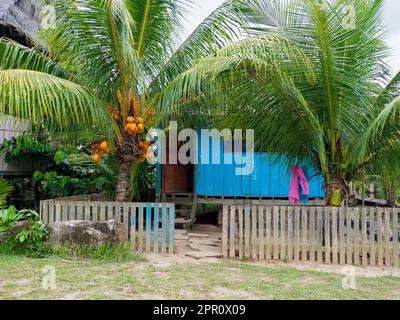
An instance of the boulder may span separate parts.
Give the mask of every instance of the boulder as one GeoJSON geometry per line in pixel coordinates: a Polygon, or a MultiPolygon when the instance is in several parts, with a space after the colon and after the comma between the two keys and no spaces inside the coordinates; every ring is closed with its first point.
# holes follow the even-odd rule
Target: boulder
{"type": "Polygon", "coordinates": [[[114,219],[109,221],[101,222],[73,221],[69,221],[52,223],[49,228],[49,241],[52,246],[57,247],[61,246],[64,242],[70,242],[78,244],[94,244],[98,245],[107,242],[113,242],[122,243],[128,240],[127,230],[123,224],[119,223],[115,224],[114,219]]]}

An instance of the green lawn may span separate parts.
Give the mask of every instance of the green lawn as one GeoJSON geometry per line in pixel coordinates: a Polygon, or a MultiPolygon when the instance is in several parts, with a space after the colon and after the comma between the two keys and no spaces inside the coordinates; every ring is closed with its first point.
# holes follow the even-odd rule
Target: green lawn
{"type": "Polygon", "coordinates": [[[65,260],[55,257],[43,259],[35,259],[0,255],[0,299],[157,299],[347,299],[400,299],[400,278],[393,277],[373,278],[357,278],[357,290],[342,290],[342,276],[338,274],[306,271],[285,267],[259,266],[250,263],[232,262],[193,264],[179,264],[167,267],[155,266],[147,262],[125,262],[113,263],[90,260],[65,260]],[[57,290],[46,290],[41,288],[42,268],[47,265],[55,266],[57,290]]]}

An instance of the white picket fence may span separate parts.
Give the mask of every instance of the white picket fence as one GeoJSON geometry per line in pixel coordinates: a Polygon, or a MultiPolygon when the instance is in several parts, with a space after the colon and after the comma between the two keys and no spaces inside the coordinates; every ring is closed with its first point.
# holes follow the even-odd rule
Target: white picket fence
{"type": "Polygon", "coordinates": [[[399,267],[399,217],[400,209],[370,208],[299,207],[275,206],[225,205],[223,209],[223,256],[233,258],[247,258],[263,260],[304,261],[332,264],[391,266],[399,267]]]}
{"type": "Polygon", "coordinates": [[[166,203],[124,203],[100,201],[76,201],[74,197],[65,199],[47,200],[40,202],[40,212],[41,220],[49,225],[59,222],[70,221],[79,221],[102,222],[113,220],[117,223],[123,224],[126,229],[127,236],[130,237],[133,249],[141,252],[168,253],[174,253],[175,221],[175,205],[166,203]]]}

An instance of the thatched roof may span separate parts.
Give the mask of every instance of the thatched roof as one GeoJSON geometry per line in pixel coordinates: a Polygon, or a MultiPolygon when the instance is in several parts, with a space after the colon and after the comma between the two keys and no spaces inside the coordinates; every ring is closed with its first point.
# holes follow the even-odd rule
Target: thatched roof
{"type": "Polygon", "coordinates": [[[40,8],[43,1],[41,0],[0,0],[0,25],[14,29],[18,32],[24,35],[28,38],[32,38],[36,34],[39,29],[40,24],[39,19],[40,8]]]}

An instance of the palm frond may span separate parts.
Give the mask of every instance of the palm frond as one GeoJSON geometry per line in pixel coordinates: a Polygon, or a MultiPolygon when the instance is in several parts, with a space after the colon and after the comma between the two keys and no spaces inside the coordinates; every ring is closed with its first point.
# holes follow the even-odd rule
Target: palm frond
{"type": "Polygon", "coordinates": [[[36,71],[19,69],[0,70],[0,114],[5,114],[28,120],[35,125],[42,125],[55,126],[61,128],[76,126],[81,124],[90,125],[96,125],[100,128],[110,131],[110,123],[113,122],[106,108],[88,89],[68,80],[44,73],[36,71]]]}

